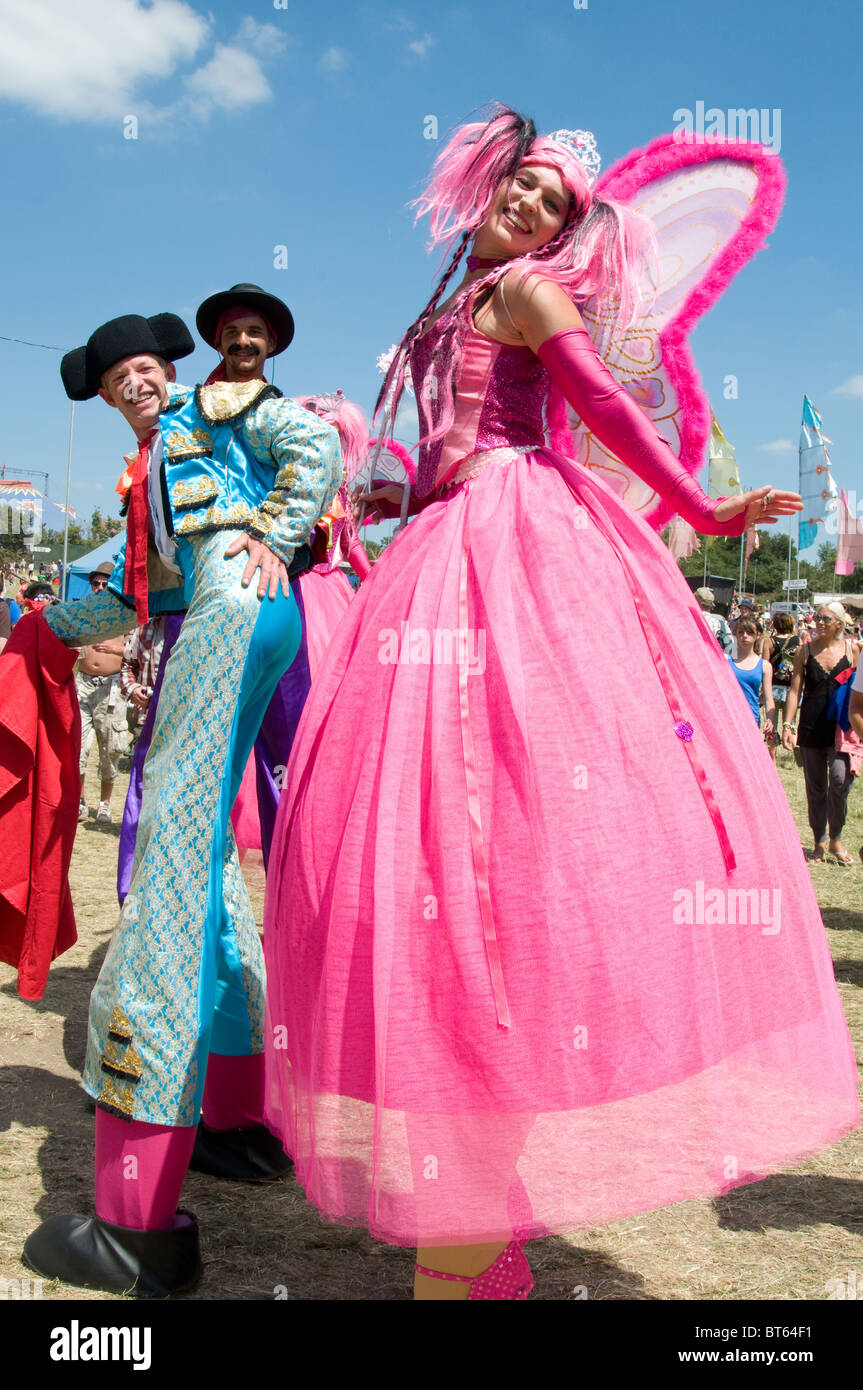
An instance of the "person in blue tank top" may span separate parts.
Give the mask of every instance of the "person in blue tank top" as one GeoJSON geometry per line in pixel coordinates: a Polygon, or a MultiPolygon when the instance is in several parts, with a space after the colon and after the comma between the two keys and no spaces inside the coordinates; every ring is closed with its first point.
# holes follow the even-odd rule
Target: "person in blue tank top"
{"type": "Polygon", "coordinates": [[[764,696],[765,716],[764,734],[769,743],[775,738],[776,713],[772,690],[772,668],[770,662],[756,655],[755,646],[759,636],[759,629],[754,617],[740,617],[734,626],[737,651],[736,659],[729,655],[728,659],[756,720],[760,725],[760,707],[762,691],[764,696]]]}

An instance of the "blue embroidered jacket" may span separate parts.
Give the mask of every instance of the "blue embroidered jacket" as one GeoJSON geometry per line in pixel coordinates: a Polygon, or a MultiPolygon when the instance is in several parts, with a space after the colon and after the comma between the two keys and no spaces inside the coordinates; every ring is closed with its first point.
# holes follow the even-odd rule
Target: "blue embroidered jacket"
{"type": "Polygon", "coordinates": [[[342,465],[337,431],[263,381],[243,383],[219,382],[193,389],[171,386],[168,404],[159,418],[163,447],[162,477],[174,535],[180,537],[220,529],[244,530],[265,543],[288,566],[297,547],[305,543],[342,482],[342,465]]]}
{"type": "MultiPolygon", "coordinates": [[[[161,452],[158,478],[151,479],[151,505],[160,498],[162,515],[155,533],[165,530],[180,537],[221,529],[240,529],[262,540],[288,566],[296,548],[306,543],[315,525],[333,500],[343,479],[338,432],[262,381],[248,383],[219,383],[194,389],[169,383],[169,401],[159,418],[162,448],[153,450],[154,459],[161,452]]],[[[124,592],[125,538],[106,591],[49,609],[50,625],[63,642],[83,644],[127,632],[131,599],[124,592]]],[[[186,608],[183,575],[163,563],[151,539],[147,559],[150,614],[180,612],[186,608]]]]}
{"type": "MultiPolygon", "coordinates": [[[[169,401],[159,416],[160,439],[150,454],[156,476],[150,478],[151,540],[148,550],[148,606],[151,614],[184,611],[183,578],[162,549],[162,559],[153,543],[178,538],[220,529],[242,530],[261,540],[289,567],[296,549],[305,544],[342,483],[342,466],[338,432],[263,381],[245,383],[215,383],[194,388],[168,384],[169,401]]],[[[133,601],[124,591],[125,538],[117,557],[108,588],[128,605],[133,601]]],[[[131,466],[135,454],[125,458],[131,466]]]]}

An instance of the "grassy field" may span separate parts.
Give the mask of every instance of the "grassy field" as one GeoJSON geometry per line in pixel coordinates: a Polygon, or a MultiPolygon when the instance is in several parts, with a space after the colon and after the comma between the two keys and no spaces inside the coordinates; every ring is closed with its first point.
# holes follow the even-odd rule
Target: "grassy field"
{"type": "MultiPolygon", "coordinates": [[[[827,1299],[831,1284],[854,1271],[863,1288],[863,1141],[860,1131],[805,1165],[711,1201],[691,1202],[650,1212],[604,1228],[532,1243],[529,1250],[539,1300],[564,1300],[585,1296],[596,1300],[827,1299]]],[[[92,820],[79,828],[71,871],[80,941],[54,965],[43,1001],[27,1005],[16,997],[13,971],[0,964],[0,1279],[27,1277],[17,1258],[26,1235],[42,1218],[60,1211],[91,1211],[93,1118],[78,1083],[85,1045],[87,1002],[117,916],[114,888],[118,827],[97,827],[92,820]]],[[[190,1299],[264,1300],[273,1298],[398,1300],[410,1298],[413,1255],[321,1221],[292,1180],[250,1188],[190,1173],[182,1203],[198,1213],[206,1275],[190,1299]]],[[[863,1060],[863,864],[847,870],[833,863],[810,865],[858,1058],[863,1060]]],[[[802,775],[781,751],[779,768],[804,844],[809,845],[802,775]]],[[[863,841],[863,793],[852,791],[845,844],[854,855],[863,841]]],[[[100,1300],[109,1296],[45,1284],[43,1298],[100,1300]]],[[[118,813],[127,785],[121,777],[114,796],[118,813]]],[[[252,885],[257,909],[263,903],[259,878],[252,885]]],[[[87,786],[91,806],[99,801],[94,780],[87,786]]]]}

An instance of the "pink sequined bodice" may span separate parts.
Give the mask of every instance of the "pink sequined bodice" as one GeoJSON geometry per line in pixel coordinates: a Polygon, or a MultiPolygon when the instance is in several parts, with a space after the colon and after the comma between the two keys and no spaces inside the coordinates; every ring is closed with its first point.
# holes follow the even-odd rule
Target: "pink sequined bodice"
{"type": "MultiPolygon", "coordinates": [[[[540,447],[545,443],[543,409],[550,385],[547,371],[529,348],[500,344],[479,333],[470,322],[466,330],[460,360],[455,375],[454,417],[445,436],[420,448],[415,490],[421,498],[450,479],[460,461],[479,451],[502,447],[540,447]]],[[[445,313],[413,346],[410,357],[411,374],[416,394],[421,435],[427,433],[441,417],[441,393],[452,388],[437,359],[451,316],[445,313]]]]}

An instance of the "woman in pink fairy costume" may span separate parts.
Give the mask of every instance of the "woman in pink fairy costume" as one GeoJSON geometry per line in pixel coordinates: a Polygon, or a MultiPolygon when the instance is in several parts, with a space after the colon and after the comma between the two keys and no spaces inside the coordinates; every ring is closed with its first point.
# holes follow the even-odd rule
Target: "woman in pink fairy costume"
{"type": "MultiPolygon", "coordinates": [[[[419,209],[431,212],[434,239],[461,238],[443,279],[397,351],[382,397],[397,398],[409,362],[423,432],[415,491],[423,509],[386,550],[340,626],[308,701],[288,771],[273,850],[265,928],[273,1041],[287,1147],[306,1193],[325,1216],[418,1251],[417,1298],[525,1298],[532,1282],[522,1247],[528,1238],[605,1223],[651,1207],[731,1190],[831,1144],[858,1124],[855,1065],[818,909],[784,795],[757,729],[674,561],[644,517],[569,452],[564,397],[589,433],[700,532],[731,535],[799,509],[797,495],[762,488],[731,499],[710,499],[598,356],[575,302],[625,323],[636,307],[634,258],[647,228],[628,208],[594,196],[583,132],[538,139],[532,123],[501,107],[488,123],[461,128],[441,154],[419,209]],[[596,664],[596,633],[612,629],[620,660],[596,664]],[[442,292],[473,241],[466,274],[446,301],[442,292]]],[[[654,171],[688,155],[665,136],[644,152],[654,171]]],[[[368,501],[395,503],[391,487],[368,501]]]]}

